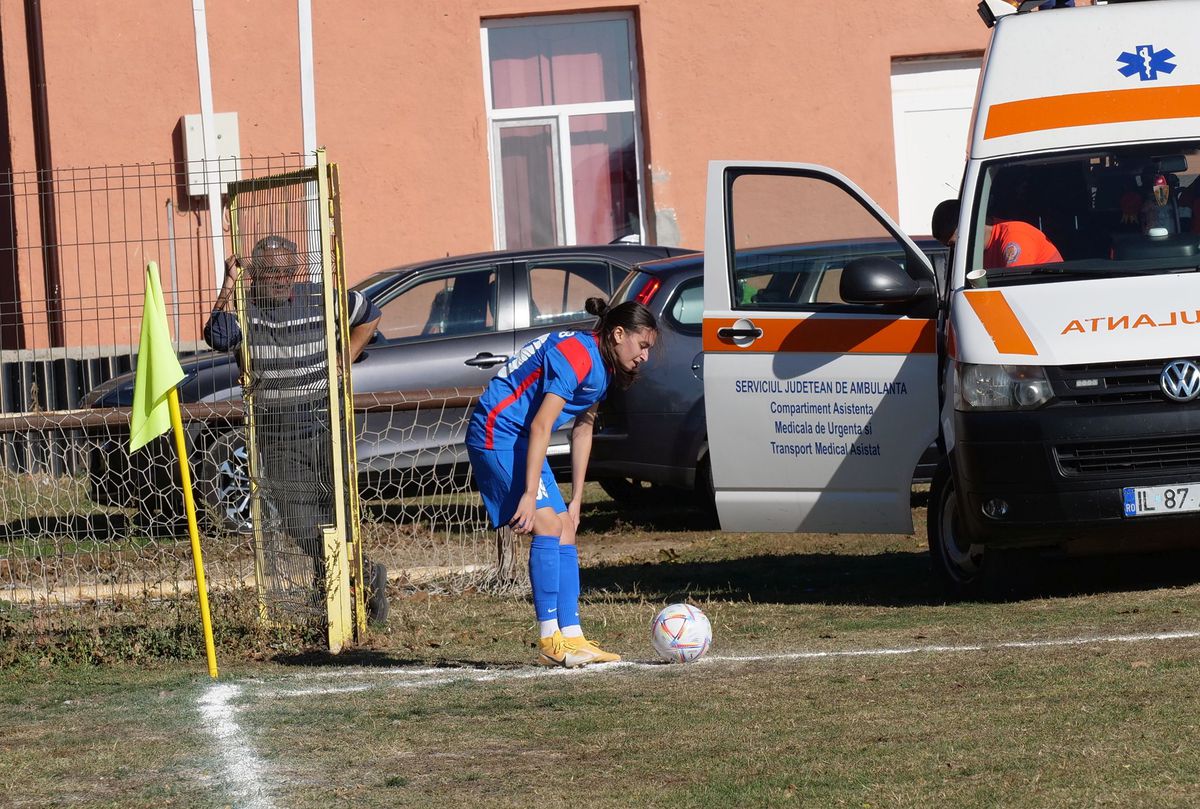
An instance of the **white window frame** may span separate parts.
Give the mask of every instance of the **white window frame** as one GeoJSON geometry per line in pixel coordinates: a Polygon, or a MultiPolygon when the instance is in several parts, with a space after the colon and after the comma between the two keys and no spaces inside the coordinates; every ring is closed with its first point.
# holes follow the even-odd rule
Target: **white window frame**
{"type": "MultiPolygon", "coordinates": [[[[555,221],[554,225],[555,233],[565,236],[568,232],[574,233],[574,211],[573,202],[569,206],[564,202],[562,190],[564,185],[562,152],[563,144],[561,133],[563,122],[560,116],[548,116],[539,118],[527,118],[517,119],[499,118],[491,123],[490,143],[495,143],[495,154],[499,156],[501,131],[506,128],[534,127],[545,126],[551,130],[553,140],[552,147],[553,174],[552,181],[556,186],[555,221]]],[[[493,178],[493,212],[496,225],[495,232],[498,241],[503,239],[503,229],[500,225],[503,221],[504,199],[503,176],[500,163],[496,161],[492,172],[493,178]]],[[[567,167],[568,177],[572,175],[567,167]]]]}
{"type": "Polygon", "coordinates": [[[635,21],[632,12],[598,12],[578,14],[569,13],[507,19],[483,20],[480,31],[482,62],[488,130],[488,156],[492,193],[492,218],[495,250],[506,249],[504,230],[502,172],[498,161],[500,124],[544,124],[547,119],[558,119],[555,176],[559,184],[558,192],[563,244],[577,245],[573,184],[573,168],[571,164],[570,119],[576,116],[619,113],[633,113],[637,188],[639,233],[643,243],[647,243],[643,132],[641,116],[639,61],[637,57],[635,21]],[[632,86],[632,100],[558,105],[543,105],[497,110],[493,108],[488,31],[497,28],[606,21],[623,20],[627,23],[630,78],[632,86]]]}

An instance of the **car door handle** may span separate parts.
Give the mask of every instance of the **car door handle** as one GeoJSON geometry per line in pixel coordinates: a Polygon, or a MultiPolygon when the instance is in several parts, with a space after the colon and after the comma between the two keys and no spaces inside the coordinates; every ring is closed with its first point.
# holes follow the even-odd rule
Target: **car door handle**
{"type": "Polygon", "coordinates": [[[760,328],[744,328],[724,327],[717,330],[717,336],[722,339],[742,339],[749,338],[756,339],[762,337],[764,331],[760,328]]]}
{"type": "Polygon", "coordinates": [[[490,368],[496,365],[507,362],[509,358],[507,355],[495,355],[485,352],[477,355],[473,358],[465,361],[464,364],[468,366],[483,368],[490,368]]]}

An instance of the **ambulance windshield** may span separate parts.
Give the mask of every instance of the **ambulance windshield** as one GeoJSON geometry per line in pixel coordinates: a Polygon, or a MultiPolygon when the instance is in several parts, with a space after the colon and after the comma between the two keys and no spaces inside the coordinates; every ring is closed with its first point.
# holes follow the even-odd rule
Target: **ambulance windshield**
{"type": "Polygon", "coordinates": [[[970,249],[966,270],[987,269],[989,284],[1028,283],[1105,275],[1124,275],[1174,272],[1200,269],[1200,142],[1120,146],[1051,157],[1009,159],[993,163],[981,174],[977,212],[969,239],[958,239],[959,246],[970,249]]]}

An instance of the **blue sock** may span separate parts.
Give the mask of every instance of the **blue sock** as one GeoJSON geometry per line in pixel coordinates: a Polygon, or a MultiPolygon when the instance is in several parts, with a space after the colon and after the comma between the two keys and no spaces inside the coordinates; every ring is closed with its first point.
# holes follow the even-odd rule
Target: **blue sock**
{"type": "Polygon", "coordinates": [[[576,627],[580,624],[578,608],[580,589],[580,579],[577,547],[572,544],[563,544],[558,546],[559,562],[559,574],[557,600],[559,627],[576,627]]]}
{"type": "Polygon", "coordinates": [[[559,554],[559,536],[535,535],[531,539],[529,559],[529,572],[536,615],[539,622],[557,619],[560,567],[559,554]]]}

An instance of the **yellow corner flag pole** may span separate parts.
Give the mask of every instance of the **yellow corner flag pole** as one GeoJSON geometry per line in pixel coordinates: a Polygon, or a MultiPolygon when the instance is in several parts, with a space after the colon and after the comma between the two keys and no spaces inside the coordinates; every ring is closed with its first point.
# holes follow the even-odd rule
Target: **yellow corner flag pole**
{"type": "Polygon", "coordinates": [[[214,680],[218,674],[211,620],[188,461],[178,397],[177,387],[184,374],[172,347],[157,264],[151,261],[146,268],[146,288],[130,427],[131,434],[129,450],[131,454],[169,429],[173,429],[179,463],[193,557],[209,673],[214,680]]]}

